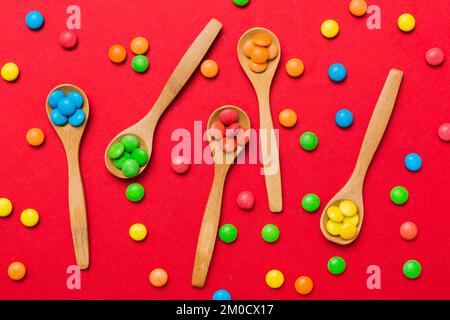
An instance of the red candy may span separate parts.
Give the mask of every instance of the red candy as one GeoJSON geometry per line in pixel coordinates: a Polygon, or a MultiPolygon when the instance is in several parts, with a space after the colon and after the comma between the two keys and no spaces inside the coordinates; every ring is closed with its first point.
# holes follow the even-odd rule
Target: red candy
{"type": "Polygon", "coordinates": [[[219,121],[226,126],[228,126],[238,121],[238,112],[232,109],[225,109],[220,113],[219,117],[219,121]]]}
{"type": "Polygon", "coordinates": [[[240,127],[239,123],[233,123],[227,127],[225,132],[225,136],[229,138],[234,137],[236,136],[239,131],[240,127]]]}
{"type": "Polygon", "coordinates": [[[418,231],[417,226],[412,222],[405,222],[401,225],[400,230],[400,234],[403,239],[409,241],[415,239],[417,235],[418,231]]]}
{"type": "Polygon", "coordinates": [[[228,152],[233,152],[236,148],[236,140],[233,138],[224,138],[222,144],[223,151],[228,152]]]}
{"type": "Polygon", "coordinates": [[[186,157],[177,155],[179,156],[174,156],[171,161],[171,166],[174,171],[179,174],[182,174],[188,171],[190,167],[189,161],[186,157]]]}
{"type": "Polygon", "coordinates": [[[214,139],[218,140],[222,139],[225,133],[225,127],[220,121],[216,121],[212,123],[209,129],[209,133],[214,139]]]}
{"type": "Polygon", "coordinates": [[[69,30],[64,30],[60,35],[59,39],[61,46],[65,49],[71,49],[75,47],[77,43],[77,37],[75,33],[73,31],[69,30]]]}
{"type": "Polygon", "coordinates": [[[438,133],[440,138],[444,141],[450,141],[450,123],[443,123],[439,128],[438,133]]]}
{"type": "Polygon", "coordinates": [[[239,193],[236,199],[236,202],[238,206],[242,209],[246,210],[250,210],[254,207],[255,199],[253,194],[249,191],[243,191],[239,193]]]}
{"type": "Polygon", "coordinates": [[[248,143],[250,138],[250,133],[252,132],[248,129],[242,129],[238,131],[237,134],[236,138],[238,146],[239,145],[244,145],[248,143]]]}
{"type": "Polygon", "coordinates": [[[433,66],[437,66],[443,63],[445,58],[444,59],[444,54],[442,50],[441,49],[436,47],[437,48],[432,48],[427,51],[425,57],[428,64],[433,66]]]}

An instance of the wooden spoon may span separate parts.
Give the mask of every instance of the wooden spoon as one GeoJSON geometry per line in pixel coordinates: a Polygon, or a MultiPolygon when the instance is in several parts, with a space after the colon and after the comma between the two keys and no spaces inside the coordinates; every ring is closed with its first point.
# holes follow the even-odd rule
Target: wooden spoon
{"type": "Polygon", "coordinates": [[[368,168],[382,138],[388,123],[395,104],[396,99],[403,75],[402,71],[395,69],[391,69],[385,83],[374,110],[365,135],[357,161],[353,172],[350,178],[345,185],[329,202],[325,207],[322,213],[320,224],[321,230],[326,239],[340,245],[345,245],[349,244],[355,240],[359,234],[363,221],[364,216],[363,199],[362,193],[365,176],[368,168]],[[327,232],[326,225],[328,218],[326,213],[328,208],[333,205],[337,205],[343,200],[351,200],[358,206],[359,223],[357,227],[357,232],[354,238],[349,240],[345,240],[338,236],[333,236],[327,232]]]}
{"type": "MultiPolygon", "coordinates": [[[[221,29],[222,25],[217,19],[211,19],[210,21],[191,45],[176,67],[151,110],[140,121],[126,129],[113,138],[106,149],[104,158],[107,169],[114,175],[119,178],[128,179],[121,170],[116,167],[111,159],[107,156],[107,151],[111,145],[121,140],[126,134],[131,134],[137,137],[140,143],[140,147],[148,152],[149,158],[151,157],[154,132],[157,124],[161,116],[184,86],[204,57],[221,29]]],[[[138,175],[146,168],[147,164],[140,168],[138,175]]]]}
{"type": "Polygon", "coordinates": [[[255,90],[259,104],[260,119],[260,134],[261,150],[264,174],[269,205],[270,212],[281,212],[283,207],[282,200],[282,193],[279,158],[279,153],[270,110],[270,91],[271,83],[280,60],[281,50],[279,42],[276,36],[269,30],[262,28],[254,28],[245,32],[241,37],[238,43],[237,52],[240,63],[247,76],[250,80],[255,90]],[[268,62],[268,67],[264,72],[258,73],[253,72],[249,66],[249,59],[244,53],[243,47],[245,42],[255,35],[260,33],[266,33],[271,36],[278,49],[278,54],[276,58],[268,62]]]}
{"type": "MultiPolygon", "coordinates": [[[[225,179],[230,166],[239,153],[246,147],[242,145],[238,145],[234,153],[225,153],[222,149],[220,142],[215,141],[211,136],[209,130],[207,132],[210,148],[212,152],[214,161],[214,178],[207,204],[205,210],[199,235],[192,277],[192,285],[195,287],[203,287],[206,279],[215,244],[220,216],[221,210],[222,197],[225,179]]],[[[218,120],[220,112],[224,109],[233,109],[237,111],[239,116],[238,121],[242,128],[250,129],[250,121],[246,113],[241,109],[232,105],[227,105],[216,109],[209,118],[207,127],[210,128],[212,123],[218,120]]]]}
{"type": "MultiPolygon", "coordinates": [[[[50,121],[61,141],[64,147],[67,159],[68,167],[68,195],[70,218],[74,249],[77,263],[80,269],[86,269],[89,265],[89,246],[86,207],[82,179],[79,164],[79,150],[80,144],[89,116],[89,102],[87,97],[81,89],[71,84],[62,84],[52,89],[49,95],[55,90],[59,90],[66,94],[70,92],[77,92],[83,97],[84,103],[82,107],[86,117],[84,123],[78,127],[74,127],[69,124],[62,126],[55,125],[50,121]]],[[[49,117],[53,109],[48,103],[48,98],[47,96],[46,110],[49,117]]]]}

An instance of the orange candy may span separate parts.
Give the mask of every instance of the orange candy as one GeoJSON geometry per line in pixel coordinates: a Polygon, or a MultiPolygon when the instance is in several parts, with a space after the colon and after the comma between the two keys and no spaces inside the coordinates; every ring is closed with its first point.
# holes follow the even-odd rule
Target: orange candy
{"type": "Polygon", "coordinates": [[[39,146],[44,142],[45,138],[44,132],[39,128],[32,128],[28,130],[26,134],[26,140],[28,143],[29,144],[33,146],[39,146]]]}
{"type": "Polygon", "coordinates": [[[265,33],[259,33],[252,37],[252,39],[255,45],[265,47],[269,46],[272,42],[272,38],[269,34],[265,33]]]}
{"type": "Polygon", "coordinates": [[[137,55],[141,55],[146,53],[148,51],[149,45],[147,40],[143,37],[137,37],[133,39],[130,44],[130,48],[133,53],[137,55]]]}
{"type": "Polygon", "coordinates": [[[248,39],[243,45],[243,48],[242,48],[245,55],[249,58],[251,57],[251,53],[253,49],[255,46],[255,44],[252,39],[248,39]]]}
{"type": "Polygon", "coordinates": [[[296,58],[291,58],[286,64],[286,71],[290,77],[298,77],[303,74],[304,70],[304,65],[302,61],[300,59],[296,58]]]}
{"type": "Polygon", "coordinates": [[[418,231],[418,229],[416,225],[412,222],[405,222],[401,225],[400,230],[400,234],[403,239],[409,241],[413,240],[416,238],[418,231]]]}
{"type": "Polygon", "coordinates": [[[352,0],[349,5],[349,9],[352,15],[360,17],[366,14],[368,6],[366,1],[364,0],[352,0]]]}
{"type": "Polygon", "coordinates": [[[115,63],[122,63],[126,58],[126,52],[125,48],[121,45],[114,45],[109,48],[108,55],[111,61],[115,63]]]}
{"type": "Polygon", "coordinates": [[[296,124],[297,120],[297,115],[295,111],[291,109],[283,109],[279,114],[279,115],[278,119],[281,125],[288,128],[292,127],[296,124]]]}
{"type": "Polygon", "coordinates": [[[278,49],[275,43],[272,43],[268,48],[269,55],[268,60],[272,60],[276,58],[278,54],[278,49]]]}
{"type": "Polygon", "coordinates": [[[168,275],[166,271],[164,269],[160,268],[155,268],[157,269],[152,270],[149,276],[149,280],[151,284],[155,287],[162,287],[166,285],[168,281],[168,275]]]}
{"type": "Polygon", "coordinates": [[[255,46],[251,52],[251,58],[253,62],[260,64],[266,63],[269,57],[269,52],[267,48],[263,47],[255,46]]]}
{"type": "Polygon", "coordinates": [[[26,273],[26,268],[24,264],[16,261],[16,262],[11,263],[8,268],[8,276],[13,280],[17,281],[21,280],[25,277],[26,273]]]}
{"type": "Polygon", "coordinates": [[[258,73],[264,72],[267,68],[268,65],[267,62],[261,64],[257,63],[256,64],[253,60],[249,60],[249,67],[253,72],[258,73]]]}
{"type": "Polygon", "coordinates": [[[302,295],[308,295],[313,289],[313,282],[311,278],[307,276],[301,276],[295,280],[295,288],[298,293],[302,295]]]}
{"type": "Polygon", "coordinates": [[[202,62],[200,69],[202,75],[207,78],[213,78],[217,76],[219,69],[218,64],[213,60],[209,59],[202,62]]]}

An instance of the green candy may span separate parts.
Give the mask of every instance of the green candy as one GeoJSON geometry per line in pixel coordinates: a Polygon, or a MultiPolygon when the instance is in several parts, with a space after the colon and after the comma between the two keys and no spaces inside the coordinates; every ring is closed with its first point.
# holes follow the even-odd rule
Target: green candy
{"type": "Polygon", "coordinates": [[[120,157],[124,151],[125,147],[122,143],[118,142],[113,144],[109,147],[109,148],[107,152],[108,156],[112,159],[116,159],[120,157]]]}
{"type": "Polygon", "coordinates": [[[302,200],[302,206],[304,210],[309,212],[313,212],[317,211],[320,205],[320,200],[318,196],[312,193],[309,193],[304,196],[302,200]]]}
{"type": "Polygon", "coordinates": [[[242,7],[247,5],[250,1],[251,0],[233,0],[233,3],[237,6],[242,7]]]}
{"type": "Polygon", "coordinates": [[[126,189],[126,196],[129,201],[134,202],[138,202],[142,200],[143,198],[145,193],[144,189],[142,185],[138,183],[131,183],[126,189]]]}
{"type": "Polygon", "coordinates": [[[148,153],[144,150],[140,148],[139,148],[137,149],[136,149],[132,152],[131,157],[132,159],[136,160],[141,167],[147,164],[147,163],[149,159],[148,153]]]}
{"type": "Polygon", "coordinates": [[[235,241],[237,237],[238,233],[238,232],[235,226],[231,224],[225,224],[220,228],[219,233],[219,237],[223,242],[227,243],[231,243],[235,241]]]}
{"type": "Polygon", "coordinates": [[[401,186],[397,186],[391,189],[390,196],[392,202],[397,205],[402,205],[407,202],[409,195],[407,189],[401,186]]]}
{"type": "Polygon", "coordinates": [[[410,279],[414,279],[418,278],[421,274],[421,266],[419,262],[415,260],[409,260],[407,261],[406,261],[403,267],[403,273],[405,276],[406,277],[410,279]]]}
{"type": "Polygon", "coordinates": [[[143,73],[143,72],[147,71],[147,70],[149,66],[149,62],[146,56],[142,55],[136,55],[132,60],[131,65],[134,71],[135,71],[139,73],[143,73]]]}
{"type": "Polygon", "coordinates": [[[124,152],[119,158],[113,160],[114,165],[118,168],[121,169],[125,160],[130,159],[131,157],[131,156],[128,152],[124,152]]]}
{"type": "Polygon", "coordinates": [[[328,267],[328,271],[334,275],[339,275],[343,273],[345,271],[346,267],[346,263],[344,259],[340,257],[336,256],[329,259],[327,267],[328,267]]]}
{"type": "Polygon", "coordinates": [[[136,176],[139,172],[140,167],[137,161],[133,159],[128,159],[123,162],[122,169],[123,174],[127,177],[129,177],[131,178],[136,176]]]}
{"type": "Polygon", "coordinates": [[[318,144],[318,139],[316,135],[314,133],[310,132],[304,132],[301,136],[299,141],[302,148],[307,151],[311,151],[317,148],[318,144]]]}
{"type": "Polygon", "coordinates": [[[139,147],[139,140],[133,135],[127,135],[122,138],[121,142],[124,146],[126,151],[130,153],[131,153],[136,149],[139,147]]]}
{"type": "Polygon", "coordinates": [[[278,227],[272,224],[268,224],[264,226],[261,233],[262,235],[263,240],[269,243],[272,243],[277,241],[280,235],[280,233],[278,227]]]}

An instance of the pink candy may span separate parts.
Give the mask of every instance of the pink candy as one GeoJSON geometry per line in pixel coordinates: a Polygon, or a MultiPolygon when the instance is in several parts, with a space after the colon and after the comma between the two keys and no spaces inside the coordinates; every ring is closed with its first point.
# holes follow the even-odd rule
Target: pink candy
{"type": "Polygon", "coordinates": [[[450,123],[445,123],[441,125],[438,130],[439,137],[444,141],[450,141],[450,123]]]}
{"type": "Polygon", "coordinates": [[[238,112],[232,109],[225,109],[220,113],[219,117],[219,121],[226,126],[228,126],[238,121],[238,112]]]}
{"type": "Polygon", "coordinates": [[[216,121],[212,123],[209,129],[209,133],[211,136],[212,137],[217,140],[221,140],[223,138],[225,131],[225,127],[220,121],[216,121]]]}
{"type": "Polygon", "coordinates": [[[243,191],[239,193],[236,199],[236,202],[238,206],[242,209],[246,210],[250,210],[254,207],[255,199],[253,195],[250,191],[243,191]]]}
{"type": "Polygon", "coordinates": [[[179,174],[182,174],[188,171],[190,167],[189,159],[185,158],[187,157],[176,155],[178,156],[174,156],[171,161],[171,166],[174,171],[179,174]]]}
{"type": "Polygon", "coordinates": [[[444,59],[444,54],[442,50],[441,49],[436,47],[437,48],[432,48],[427,51],[425,56],[427,63],[433,66],[437,66],[443,63],[445,58],[444,59]]]}
{"type": "Polygon", "coordinates": [[[61,46],[65,49],[71,49],[75,47],[77,43],[77,37],[75,33],[73,31],[69,30],[64,30],[60,35],[59,39],[61,46]]]}
{"type": "Polygon", "coordinates": [[[225,132],[225,136],[229,138],[231,137],[235,137],[237,134],[240,128],[240,127],[239,123],[233,123],[226,128],[225,132]]]}

